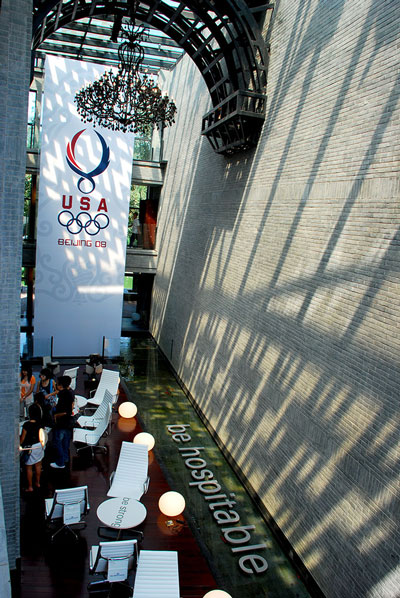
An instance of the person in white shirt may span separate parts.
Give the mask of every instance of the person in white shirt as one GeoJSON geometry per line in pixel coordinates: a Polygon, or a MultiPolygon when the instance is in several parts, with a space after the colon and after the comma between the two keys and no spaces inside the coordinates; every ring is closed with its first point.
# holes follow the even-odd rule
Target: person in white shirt
{"type": "Polygon", "coordinates": [[[132,233],[130,239],[129,246],[131,249],[134,245],[135,240],[136,242],[136,247],[138,243],[138,236],[140,228],[140,222],[138,218],[138,213],[134,211],[133,216],[132,229],[132,233]]]}

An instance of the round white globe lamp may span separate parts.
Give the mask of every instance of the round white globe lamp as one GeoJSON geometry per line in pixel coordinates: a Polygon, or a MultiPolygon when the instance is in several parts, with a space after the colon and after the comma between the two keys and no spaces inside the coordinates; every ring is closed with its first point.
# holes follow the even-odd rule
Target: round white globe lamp
{"type": "Polygon", "coordinates": [[[216,589],[217,590],[213,590],[206,593],[203,598],[232,598],[231,595],[226,592],[225,591],[216,589]]]}
{"type": "Polygon", "coordinates": [[[160,497],[158,505],[161,512],[165,515],[171,517],[175,517],[181,514],[185,508],[185,500],[183,496],[179,493],[174,491],[170,491],[165,493],[160,497]]]}
{"type": "Polygon", "coordinates": [[[137,406],[133,403],[129,401],[128,401],[121,403],[121,404],[118,409],[118,412],[121,417],[127,419],[135,417],[137,413],[137,406]]]}
{"type": "Polygon", "coordinates": [[[147,446],[148,451],[151,451],[155,444],[155,440],[153,436],[150,434],[145,432],[141,432],[135,436],[133,442],[137,444],[143,444],[147,446]]]}

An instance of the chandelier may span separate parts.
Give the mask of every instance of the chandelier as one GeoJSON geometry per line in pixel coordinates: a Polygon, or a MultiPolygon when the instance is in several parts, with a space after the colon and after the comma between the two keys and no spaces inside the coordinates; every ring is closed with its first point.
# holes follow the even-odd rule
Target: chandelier
{"type": "Polygon", "coordinates": [[[83,88],[76,94],[75,99],[77,110],[84,122],[92,122],[102,127],[118,131],[140,133],[148,136],[155,125],[158,129],[169,126],[175,122],[176,105],[167,94],[163,95],[155,80],[145,72],[140,71],[144,56],[144,50],[140,43],[146,34],[145,27],[135,28],[133,19],[130,25],[126,25],[121,30],[119,35],[125,39],[118,48],[119,65],[116,73],[111,70],[106,72],[97,80],[83,88]]]}

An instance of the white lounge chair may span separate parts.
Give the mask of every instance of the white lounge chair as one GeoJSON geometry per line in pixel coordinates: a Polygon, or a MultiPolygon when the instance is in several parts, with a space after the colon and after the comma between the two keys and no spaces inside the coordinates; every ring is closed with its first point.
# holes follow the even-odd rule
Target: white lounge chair
{"type": "Polygon", "coordinates": [[[106,431],[110,421],[111,415],[111,404],[108,404],[106,411],[102,419],[98,423],[95,429],[91,430],[80,428],[74,428],[73,433],[73,442],[82,444],[85,446],[77,447],[77,452],[78,452],[86,448],[90,448],[93,457],[96,449],[106,452],[108,450],[106,446],[102,446],[98,444],[100,439],[106,431]]]}
{"type": "Polygon", "coordinates": [[[112,497],[127,497],[139,500],[143,494],[147,492],[149,484],[148,469],[148,453],[147,446],[131,442],[123,441],[121,447],[120,453],[116,469],[111,476],[110,480],[111,484],[107,496],[112,497]]]}
{"type": "Polygon", "coordinates": [[[105,390],[107,390],[112,394],[114,398],[115,403],[117,399],[120,377],[119,372],[111,370],[103,369],[100,380],[99,384],[93,395],[88,399],[88,403],[96,405],[100,405],[104,397],[105,390]]]}
{"type": "Polygon", "coordinates": [[[103,419],[106,413],[109,406],[112,406],[114,398],[112,394],[106,389],[104,395],[103,400],[97,408],[92,415],[84,415],[80,416],[77,420],[78,425],[82,428],[96,428],[103,419]]]}
{"type": "Polygon", "coordinates": [[[74,367],[76,368],[72,368],[64,370],[63,375],[65,376],[69,376],[71,379],[71,383],[70,387],[73,391],[74,390],[76,389],[77,375],[79,367],[74,367]]]}
{"type": "Polygon", "coordinates": [[[87,375],[91,376],[95,374],[101,374],[103,367],[102,360],[99,354],[91,354],[87,360],[86,358],[86,365],[85,370],[87,375]]]}
{"type": "Polygon", "coordinates": [[[60,371],[60,363],[57,361],[52,361],[50,356],[44,356],[42,359],[43,368],[46,368],[50,370],[52,374],[52,376],[56,376],[60,371]]]}
{"type": "MultiPolygon", "coordinates": [[[[137,539],[117,541],[105,542],[100,542],[98,546],[92,546],[90,552],[90,573],[95,574],[101,574],[106,579],[108,583],[120,583],[127,580],[131,570],[136,568],[138,555],[137,539]]],[[[88,591],[97,589],[103,585],[104,581],[93,582],[88,585],[88,591]]]]}
{"type": "Polygon", "coordinates": [[[133,598],[180,598],[178,555],[177,551],[163,551],[141,550],[138,561],[138,564],[135,578],[133,598]]]}
{"type": "Polygon", "coordinates": [[[54,497],[45,499],[45,518],[48,523],[60,523],[61,525],[57,531],[51,536],[52,542],[57,534],[64,530],[71,532],[76,539],[79,539],[75,532],[71,529],[71,525],[75,525],[80,524],[86,527],[83,518],[89,510],[88,495],[88,486],[79,487],[55,490],[54,497]]]}
{"type": "Polygon", "coordinates": [[[117,399],[120,376],[118,371],[103,369],[98,386],[91,394],[91,398],[87,399],[80,395],[75,395],[76,403],[80,409],[84,408],[89,403],[98,406],[100,405],[104,397],[104,393],[106,389],[113,395],[113,402],[115,403],[117,399]]]}

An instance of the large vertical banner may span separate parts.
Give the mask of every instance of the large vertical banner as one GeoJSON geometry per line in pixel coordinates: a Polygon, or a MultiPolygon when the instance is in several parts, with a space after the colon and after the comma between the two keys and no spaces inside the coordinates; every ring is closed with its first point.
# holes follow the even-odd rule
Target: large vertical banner
{"type": "Polygon", "coordinates": [[[49,355],[51,338],[54,356],[78,356],[101,352],[105,338],[106,355],[119,354],[128,217],[134,136],[101,128],[82,122],[76,110],[74,99],[76,92],[102,75],[105,67],[78,61],[49,56],[46,60],[38,209],[34,328],[34,355],[49,355]]]}

